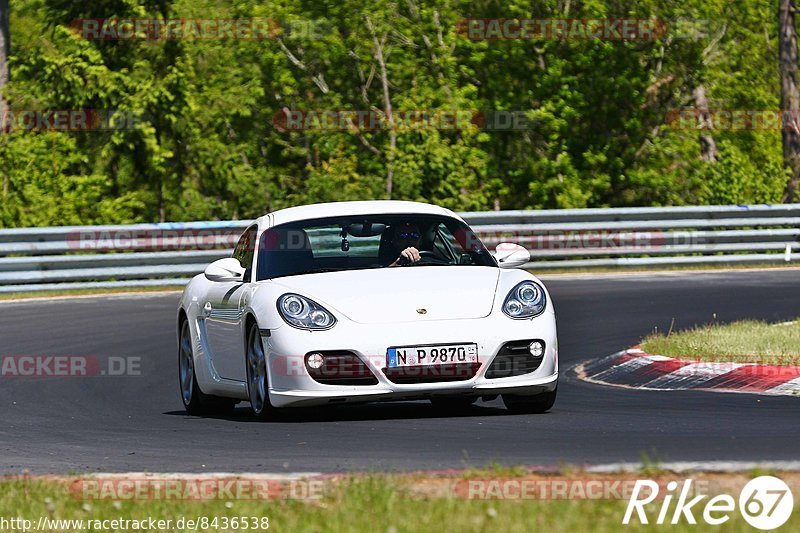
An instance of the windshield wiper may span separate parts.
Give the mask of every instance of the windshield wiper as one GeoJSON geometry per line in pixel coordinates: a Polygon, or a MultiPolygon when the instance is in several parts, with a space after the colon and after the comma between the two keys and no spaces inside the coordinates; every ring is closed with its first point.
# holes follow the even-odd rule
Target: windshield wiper
{"type": "Polygon", "coordinates": [[[286,275],[301,275],[317,273],[335,272],[336,271],[343,270],[345,269],[331,268],[320,268],[316,269],[311,269],[299,271],[295,271],[286,275]]]}

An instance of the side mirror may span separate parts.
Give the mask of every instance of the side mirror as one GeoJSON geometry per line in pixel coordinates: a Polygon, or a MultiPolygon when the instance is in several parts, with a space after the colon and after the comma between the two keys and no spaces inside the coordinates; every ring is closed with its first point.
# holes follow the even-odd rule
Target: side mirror
{"type": "Polygon", "coordinates": [[[204,272],[206,278],[211,281],[218,282],[242,282],[244,277],[245,269],[240,264],[238,260],[234,258],[225,258],[215,261],[207,266],[204,272]]]}
{"type": "Polygon", "coordinates": [[[525,248],[517,244],[511,243],[499,243],[495,250],[494,256],[497,261],[500,268],[516,268],[522,266],[530,261],[530,254],[525,248]]]}

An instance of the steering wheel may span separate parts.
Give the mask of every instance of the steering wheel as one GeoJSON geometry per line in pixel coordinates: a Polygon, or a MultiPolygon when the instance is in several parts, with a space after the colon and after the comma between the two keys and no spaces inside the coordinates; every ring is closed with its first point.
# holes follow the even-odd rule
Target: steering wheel
{"type": "Polygon", "coordinates": [[[409,266],[431,264],[448,264],[449,262],[441,257],[437,254],[431,251],[425,250],[419,250],[418,252],[420,256],[420,261],[416,262],[412,262],[408,259],[401,256],[399,264],[401,266],[409,266]]]}
{"type": "Polygon", "coordinates": [[[446,264],[449,262],[434,252],[426,250],[421,250],[418,252],[420,256],[420,261],[413,264],[432,264],[430,263],[439,264],[446,264]]]}

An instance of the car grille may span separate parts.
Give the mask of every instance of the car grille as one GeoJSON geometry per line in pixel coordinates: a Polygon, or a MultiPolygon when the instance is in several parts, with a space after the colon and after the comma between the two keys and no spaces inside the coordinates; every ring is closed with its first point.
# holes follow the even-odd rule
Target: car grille
{"type": "Polygon", "coordinates": [[[346,351],[316,351],[324,356],[324,365],[318,369],[310,368],[306,362],[306,368],[310,376],[319,383],[329,385],[352,385],[356,386],[367,385],[374,385],[378,383],[377,379],[365,364],[356,354],[346,351]]]}
{"type": "Polygon", "coordinates": [[[529,344],[535,340],[539,340],[545,348],[544,352],[546,352],[546,345],[542,339],[531,339],[509,342],[503,345],[487,370],[485,377],[490,379],[517,376],[530,373],[538,369],[544,357],[535,357],[529,353],[529,344]]]}
{"type": "Polygon", "coordinates": [[[384,368],[383,372],[390,381],[397,384],[415,384],[441,382],[464,381],[473,378],[477,373],[481,365],[480,363],[463,363],[459,364],[449,364],[392,368],[384,368]]]}

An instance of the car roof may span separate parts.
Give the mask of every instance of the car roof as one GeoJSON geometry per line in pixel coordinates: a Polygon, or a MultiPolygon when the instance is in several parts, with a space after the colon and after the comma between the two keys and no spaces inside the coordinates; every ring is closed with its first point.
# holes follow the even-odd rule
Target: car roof
{"type": "Polygon", "coordinates": [[[445,216],[464,221],[451,210],[442,207],[420,202],[388,200],[373,200],[371,201],[353,201],[322,203],[293,207],[280,210],[271,213],[272,221],[268,222],[269,215],[259,219],[259,226],[276,225],[311,219],[341,216],[376,215],[383,214],[416,214],[445,216]]]}

